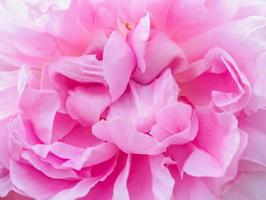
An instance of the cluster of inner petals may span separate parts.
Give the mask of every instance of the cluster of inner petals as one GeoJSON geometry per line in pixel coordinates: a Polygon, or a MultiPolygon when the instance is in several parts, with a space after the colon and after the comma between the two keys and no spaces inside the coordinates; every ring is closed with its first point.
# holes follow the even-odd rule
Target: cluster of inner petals
{"type": "Polygon", "coordinates": [[[99,1],[25,1],[16,3],[0,1],[0,185],[0,197],[13,198],[30,198],[44,200],[78,199],[89,200],[93,199],[158,200],[218,200],[229,200],[241,194],[238,189],[247,187],[246,180],[257,180],[258,170],[261,177],[265,177],[266,159],[262,151],[266,130],[263,120],[266,116],[265,69],[266,55],[257,41],[265,42],[265,17],[248,17],[261,12],[256,3],[243,5],[239,3],[219,0],[215,4],[208,1],[184,1],[160,0],[152,2],[148,0],[138,1],[107,0],[99,1]],[[245,11],[250,7],[250,12],[245,11]]]}

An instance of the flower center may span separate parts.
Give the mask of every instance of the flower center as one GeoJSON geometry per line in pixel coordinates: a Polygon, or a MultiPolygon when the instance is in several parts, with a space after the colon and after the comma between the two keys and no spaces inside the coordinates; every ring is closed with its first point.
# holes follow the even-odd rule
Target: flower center
{"type": "Polygon", "coordinates": [[[129,22],[125,22],[125,26],[130,32],[133,28],[133,27],[129,22]]]}

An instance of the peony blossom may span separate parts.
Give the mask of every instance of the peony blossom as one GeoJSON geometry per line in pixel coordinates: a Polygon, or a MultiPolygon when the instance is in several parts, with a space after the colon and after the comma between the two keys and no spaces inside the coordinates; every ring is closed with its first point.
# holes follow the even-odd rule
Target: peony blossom
{"type": "Polygon", "coordinates": [[[262,200],[266,199],[266,154],[265,150],[266,138],[266,1],[260,0],[72,0],[0,0],[0,198],[4,200],[96,200],[262,200]]]}

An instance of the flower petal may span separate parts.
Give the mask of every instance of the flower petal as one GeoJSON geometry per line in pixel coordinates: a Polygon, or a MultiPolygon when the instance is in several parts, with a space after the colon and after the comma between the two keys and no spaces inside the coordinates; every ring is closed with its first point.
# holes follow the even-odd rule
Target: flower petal
{"type": "Polygon", "coordinates": [[[113,32],[110,36],[105,46],[103,54],[103,61],[104,77],[109,87],[110,93],[112,97],[112,101],[114,101],[118,99],[122,94],[124,92],[126,88],[132,72],[135,66],[134,57],[134,56],[130,48],[126,42],[118,32],[113,32]],[[120,77],[119,79],[116,77],[120,77]]]}

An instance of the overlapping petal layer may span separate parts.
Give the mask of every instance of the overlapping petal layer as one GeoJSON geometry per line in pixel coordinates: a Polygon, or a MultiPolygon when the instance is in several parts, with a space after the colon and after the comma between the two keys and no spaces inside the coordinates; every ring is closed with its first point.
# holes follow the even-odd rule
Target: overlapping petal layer
{"type": "Polygon", "coordinates": [[[266,127],[264,122],[266,118],[266,67],[266,37],[266,2],[258,0],[142,0],[78,0],[24,0],[0,1],[0,197],[4,200],[24,199],[53,200],[96,200],[144,200],[262,200],[266,198],[264,189],[266,166],[266,127]]]}

